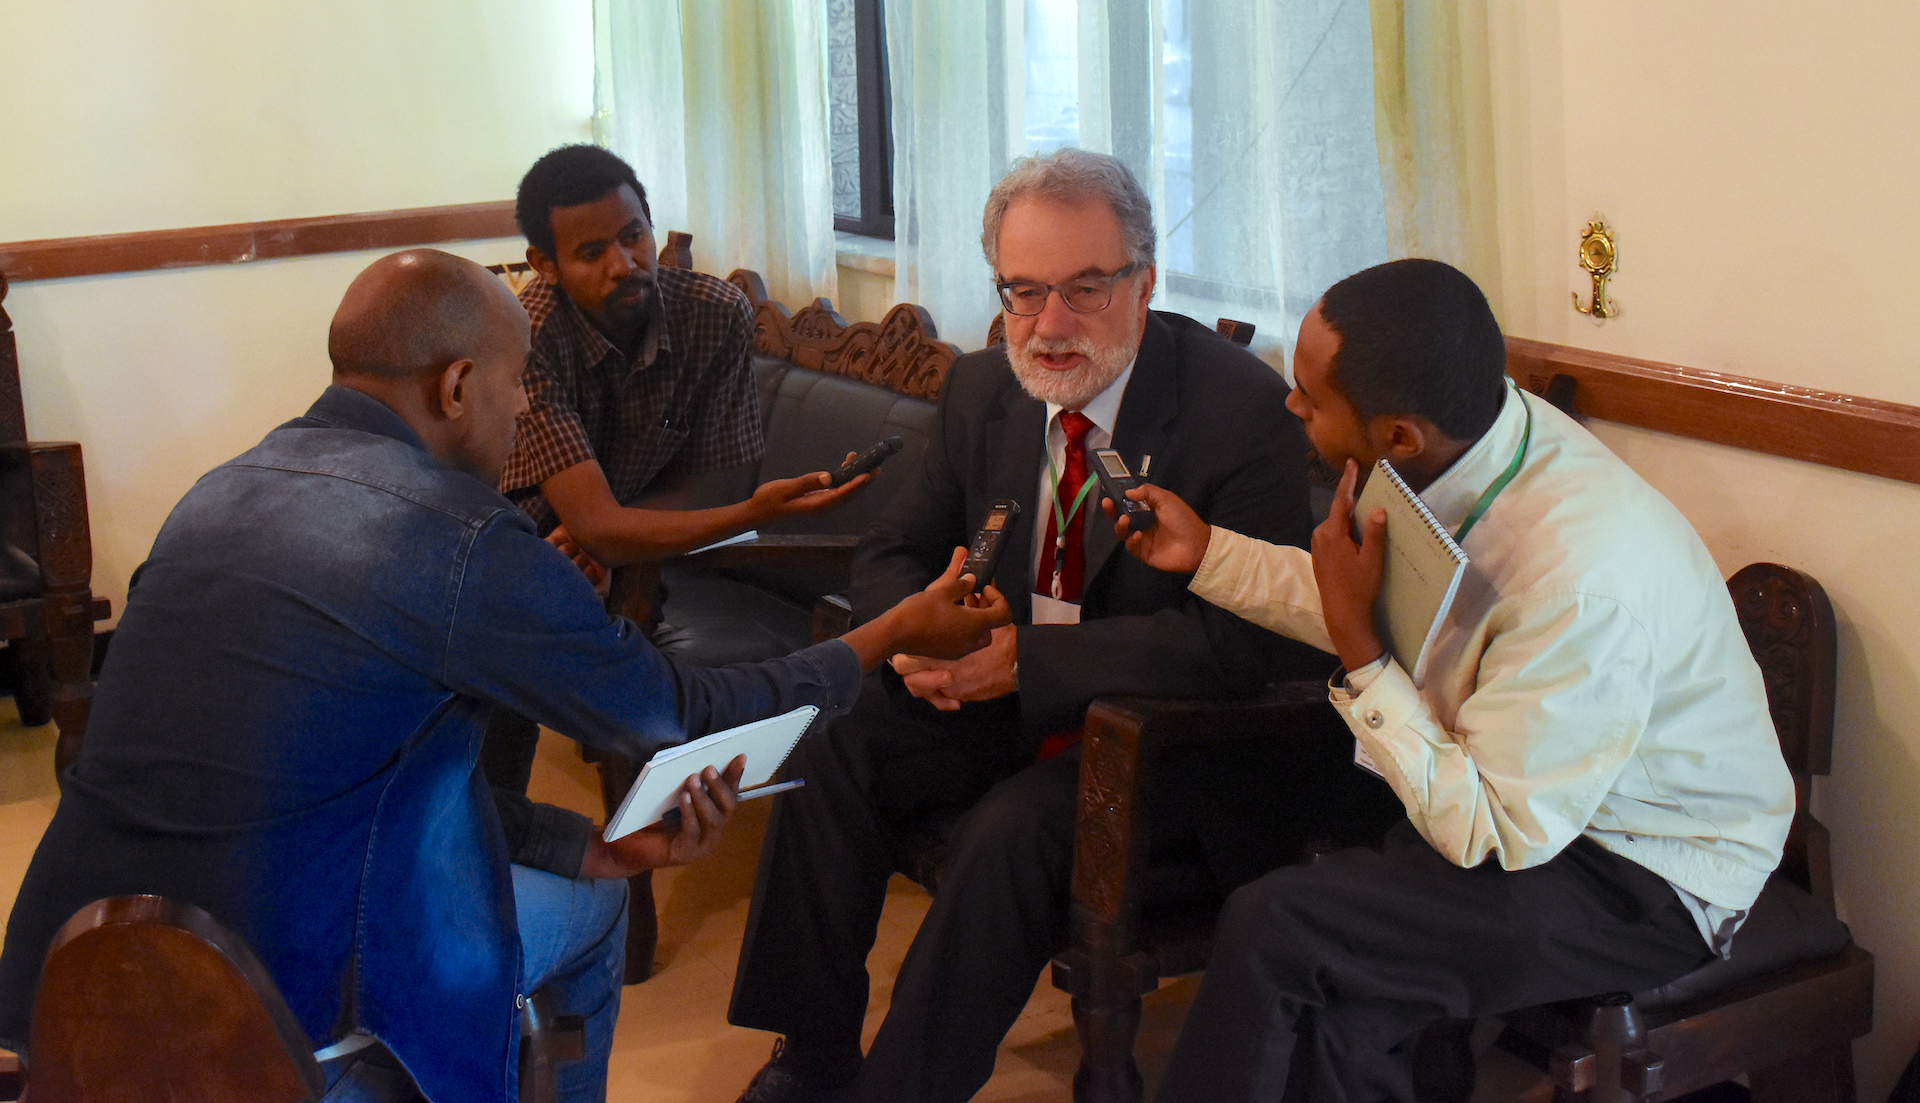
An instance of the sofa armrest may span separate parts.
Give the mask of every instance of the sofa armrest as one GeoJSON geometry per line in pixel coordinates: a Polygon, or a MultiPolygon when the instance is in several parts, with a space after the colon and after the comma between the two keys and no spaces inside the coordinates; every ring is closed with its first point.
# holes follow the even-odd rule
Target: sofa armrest
{"type": "Polygon", "coordinates": [[[761,534],[754,539],[707,549],[684,557],[686,561],[717,571],[758,573],[800,570],[834,570],[844,576],[850,571],[854,551],[859,540],[858,534],[761,534]]]}
{"type": "Polygon", "coordinates": [[[853,627],[853,616],[850,602],[845,594],[835,593],[822,596],[815,603],[812,616],[812,633],[814,642],[818,643],[844,635],[853,627]]]}

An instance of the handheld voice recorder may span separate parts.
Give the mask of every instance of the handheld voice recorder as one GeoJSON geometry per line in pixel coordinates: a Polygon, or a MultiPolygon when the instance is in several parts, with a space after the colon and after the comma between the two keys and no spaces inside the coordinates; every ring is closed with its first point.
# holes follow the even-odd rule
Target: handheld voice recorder
{"type": "Polygon", "coordinates": [[[1149,504],[1126,497],[1125,491],[1144,485],[1144,481],[1131,473],[1117,452],[1110,448],[1094,449],[1094,471],[1100,481],[1104,496],[1113,500],[1120,515],[1130,518],[1130,532],[1148,531],[1155,526],[1156,518],[1149,504]]]}
{"type": "Polygon", "coordinates": [[[993,503],[969,547],[962,573],[972,574],[975,579],[974,589],[977,594],[991,581],[1013,521],[1020,511],[1018,503],[1010,499],[1002,499],[993,503]]]}
{"type": "Polygon", "coordinates": [[[875,470],[889,458],[901,450],[903,444],[901,436],[895,435],[884,439],[853,460],[846,463],[831,473],[830,486],[836,488],[866,472],[875,470]]]}

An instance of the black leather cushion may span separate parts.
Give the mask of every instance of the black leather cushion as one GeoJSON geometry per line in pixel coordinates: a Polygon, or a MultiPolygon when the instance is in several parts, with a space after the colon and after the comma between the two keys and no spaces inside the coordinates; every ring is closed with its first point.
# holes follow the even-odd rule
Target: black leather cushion
{"type": "Polygon", "coordinates": [[[668,656],[702,666],[759,661],[787,654],[811,643],[811,611],[754,585],[700,569],[682,562],[662,568],[663,598],[660,623],[651,639],[668,656]]]}
{"type": "Polygon", "coordinates": [[[815,534],[861,534],[918,468],[934,426],[935,404],[856,380],[798,368],[785,372],[770,402],[765,458],[760,469],[761,481],[839,467],[848,452],[862,452],[887,436],[901,435],[904,448],[884,465],[871,485],[838,509],[768,526],[766,531],[815,534]]]}
{"type": "MultiPolygon", "coordinates": [[[[766,453],[758,470],[732,481],[723,473],[704,480],[698,505],[717,505],[741,500],[760,482],[838,467],[848,451],[861,452],[891,434],[903,437],[903,450],[890,459],[869,486],[837,509],[761,528],[768,533],[859,536],[918,469],[935,423],[936,404],[864,382],[793,366],[785,361],[757,355],[755,365],[766,435],[766,453]]],[[[761,660],[783,655],[811,643],[813,601],[822,594],[845,588],[844,577],[723,575],[700,566],[697,560],[670,562],[662,567],[661,623],[653,638],[664,653],[702,666],[761,660]]]]}
{"type": "Polygon", "coordinates": [[[1642,1009],[1652,1009],[1704,996],[1750,978],[1802,962],[1836,955],[1852,940],[1848,927],[1796,885],[1778,875],[1771,877],[1735,937],[1730,958],[1718,959],[1661,987],[1634,994],[1635,1001],[1642,1009]]]}

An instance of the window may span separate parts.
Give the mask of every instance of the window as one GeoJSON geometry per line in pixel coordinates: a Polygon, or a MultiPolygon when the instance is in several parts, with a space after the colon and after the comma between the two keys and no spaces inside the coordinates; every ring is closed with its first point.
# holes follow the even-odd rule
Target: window
{"type": "Polygon", "coordinates": [[[833,200],[836,230],[889,239],[894,236],[892,194],[892,141],[889,116],[890,91],[886,60],[882,0],[828,0],[828,81],[833,200]]]}

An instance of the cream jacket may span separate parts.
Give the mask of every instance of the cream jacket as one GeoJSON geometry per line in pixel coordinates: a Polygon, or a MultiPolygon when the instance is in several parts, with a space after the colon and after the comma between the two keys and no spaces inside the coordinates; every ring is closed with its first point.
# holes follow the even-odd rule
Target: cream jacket
{"type": "MultiPolygon", "coordinates": [[[[1519,449],[1529,406],[1533,425],[1522,468],[1462,543],[1471,563],[1429,659],[1424,686],[1393,661],[1355,697],[1335,688],[1332,701],[1407,808],[1411,821],[1442,855],[1468,868],[1493,855],[1507,870],[1540,865],[1582,833],[1711,904],[1736,911],[1748,908],[1779,859],[1795,804],[1792,782],[1779,751],[1761,680],[1715,563],[1681,514],[1576,422],[1510,387],[1501,415],[1479,441],[1421,494],[1436,518],[1452,532],[1519,449]]],[[[1272,630],[1331,652],[1309,554],[1216,529],[1191,589],[1204,599],[1272,630]]]]}

